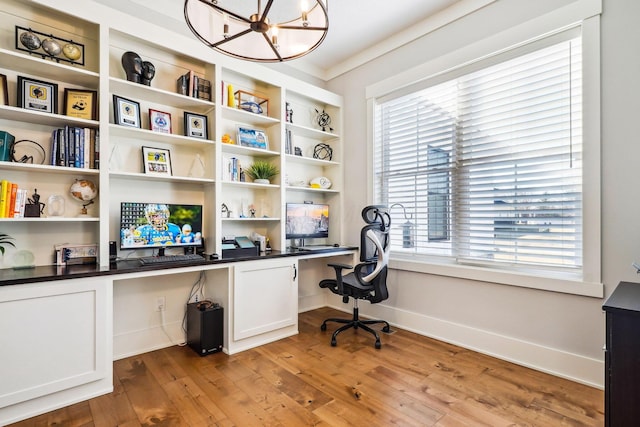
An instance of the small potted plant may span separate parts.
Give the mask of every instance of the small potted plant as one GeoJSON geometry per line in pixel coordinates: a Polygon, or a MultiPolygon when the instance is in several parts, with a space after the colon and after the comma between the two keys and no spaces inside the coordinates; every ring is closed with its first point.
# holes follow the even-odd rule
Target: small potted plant
{"type": "Polygon", "coordinates": [[[272,178],[279,174],[278,168],[274,165],[266,161],[261,160],[257,160],[244,171],[255,183],[268,184],[272,178]]]}
{"type": "Polygon", "coordinates": [[[14,239],[7,234],[3,233],[0,233],[0,254],[4,255],[5,251],[5,245],[9,245],[10,246],[15,247],[15,244],[13,242],[14,239]]]}

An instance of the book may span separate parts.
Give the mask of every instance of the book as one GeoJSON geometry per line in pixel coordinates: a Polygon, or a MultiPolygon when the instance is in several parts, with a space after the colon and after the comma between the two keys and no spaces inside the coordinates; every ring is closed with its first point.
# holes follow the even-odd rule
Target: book
{"type": "Polygon", "coordinates": [[[10,184],[7,180],[4,179],[0,181],[0,217],[4,218],[5,216],[5,212],[7,204],[8,189],[10,184]]]}
{"type": "Polygon", "coordinates": [[[18,187],[16,183],[11,183],[10,190],[9,203],[7,208],[6,215],[5,217],[9,218],[13,217],[13,212],[15,211],[15,207],[18,187]]]}
{"type": "Polygon", "coordinates": [[[192,88],[191,96],[195,98],[198,98],[199,88],[199,83],[200,77],[196,76],[198,75],[193,75],[192,79],[191,90],[192,88]]]}
{"type": "Polygon", "coordinates": [[[94,163],[94,167],[95,169],[99,169],[100,163],[100,140],[99,129],[95,129],[95,145],[94,156],[95,158],[94,163]]]}
{"type": "Polygon", "coordinates": [[[176,87],[177,93],[178,93],[182,95],[188,95],[188,87],[189,83],[188,78],[188,72],[187,74],[179,76],[177,80],[177,89],[176,87]]]}

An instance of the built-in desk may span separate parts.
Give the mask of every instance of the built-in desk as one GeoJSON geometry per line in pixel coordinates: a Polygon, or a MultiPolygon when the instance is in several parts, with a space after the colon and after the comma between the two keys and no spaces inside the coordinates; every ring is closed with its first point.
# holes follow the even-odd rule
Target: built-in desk
{"type": "Polygon", "coordinates": [[[332,273],[321,268],[329,257],[348,257],[343,262],[351,262],[358,248],[345,247],[313,251],[273,251],[269,254],[239,259],[222,259],[187,265],[141,266],[137,260],[124,260],[108,266],[42,266],[24,270],[0,269],[0,415],[0,426],[112,391],[112,363],[114,359],[172,345],[182,340],[166,336],[181,333],[182,318],[192,284],[203,277],[206,282],[206,296],[224,306],[224,352],[231,354],[298,333],[297,316],[300,298],[310,298],[312,307],[321,305],[324,295],[317,285],[319,278],[332,273]],[[167,297],[166,325],[165,315],[154,311],[155,298],[159,295],[167,297]]]}

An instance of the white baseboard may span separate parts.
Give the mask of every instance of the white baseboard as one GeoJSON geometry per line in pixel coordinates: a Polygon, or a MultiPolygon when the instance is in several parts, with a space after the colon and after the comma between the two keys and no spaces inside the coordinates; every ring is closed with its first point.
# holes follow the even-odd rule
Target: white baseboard
{"type": "MultiPolygon", "coordinates": [[[[556,376],[601,389],[604,389],[604,361],[590,358],[556,349],[551,348],[486,331],[413,312],[390,307],[383,304],[367,305],[363,304],[360,308],[361,316],[386,319],[392,325],[422,335],[442,341],[556,376]]],[[[331,299],[327,304],[332,308],[349,313],[352,306],[340,304],[331,299]]]]}
{"type": "Polygon", "coordinates": [[[182,329],[182,322],[173,322],[165,325],[164,329],[160,326],[155,326],[151,328],[124,332],[113,336],[113,357],[114,361],[144,353],[176,345],[183,345],[185,340],[184,333],[182,329]]]}

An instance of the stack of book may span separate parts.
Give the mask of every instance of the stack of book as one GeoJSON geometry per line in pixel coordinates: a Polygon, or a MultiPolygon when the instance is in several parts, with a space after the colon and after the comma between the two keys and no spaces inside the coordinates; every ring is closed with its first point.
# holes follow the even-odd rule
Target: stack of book
{"type": "Polygon", "coordinates": [[[52,132],[51,139],[50,165],[90,169],[99,169],[99,130],[91,128],[83,128],[66,126],[63,128],[57,129],[52,132]]]}
{"type": "Polygon", "coordinates": [[[223,172],[223,179],[226,181],[231,181],[235,182],[244,181],[244,176],[240,162],[238,158],[233,157],[224,159],[225,165],[223,172]]]}
{"type": "Polygon", "coordinates": [[[18,185],[7,180],[0,180],[0,218],[20,218],[24,217],[25,206],[28,201],[28,196],[27,189],[18,188],[18,185]]]}
{"type": "Polygon", "coordinates": [[[294,154],[293,145],[293,135],[291,130],[287,129],[285,133],[285,154],[294,154]]]}
{"type": "Polygon", "coordinates": [[[197,75],[192,70],[177,78],[177,92],[183,95],[201,99],[211,101],[211,81],[197,75]]]}

